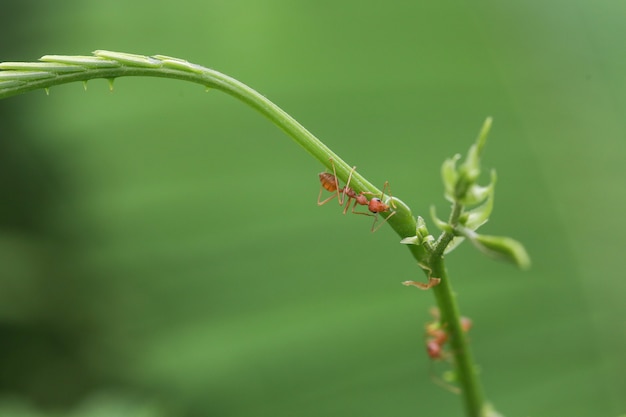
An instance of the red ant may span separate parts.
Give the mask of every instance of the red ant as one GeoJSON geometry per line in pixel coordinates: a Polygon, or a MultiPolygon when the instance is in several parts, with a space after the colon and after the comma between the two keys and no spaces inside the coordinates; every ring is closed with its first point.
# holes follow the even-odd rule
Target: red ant
{"type": "MultiPolygon", "coordinates": [[[[333,160],[330,159],[333,170],[333,174],[323,172],[319,174],[321,186],[318,197],[317,204],[321,206],[331,200],[336,196],[341,207],[345,204],[343,214],[347,213],[352,200],[355,200],[352,209],[352,213],[357,214],[371,216],[375,218],[371,231],[374,232],[380,228],[389,218],[397,213],[393,210],[378,227],[375,227],[378,218],[378,214],[390,211],[391,207],[380,200],[384,195],[386,190],[389,186],[388,182],[385,182],[380,198],[376,197],[369,199],[365,196],[374,194],[369,192],[361,192],[357,194],[353,189],[349,187],[352,175],[356,168],[355,166],[351,169],[346,186],[340,189],[333,160]],[[323,189],[336,193],[322,201],[320,199],[322,195],[323,189]],[[368,206],[369,213],[356,211],[356,205],[368,206]],[[348,197],[347,201],[344,199],[348,197]]],[[[391,204],[395,206],[392,199],[391,204]]]]}
{"type": "MultiPolygon", "coordinates": [[[[449,335],[442,327],[437,318],[437,321],[429,323],[426,327],[426,334],[428,338],[426,341],[426,346],[427,352],[430,358],[435,360],[446,359],[447,354],[444,350],[444,346],[448,339],[449,335]]],[[[472,328],[472,320],[466,317],[461,317],[461,329],[466,333],[472,328]]]]}
{"type": "MultiPolygon", "coordinates": [[[[444,350],[445,345],[450,335],[445,331],[444,326],[440,323],[439,312],[436,308],[432,308],[431,313],[436,320],[426,325],[426,350],[428,355],[433,361],[450,359],[450,354],[444,350]]],[[[460,391],[457,387],[453,386],[434,375],[431,367],[431,377],[435,383],[450,391],[458,394],[460,391]]],[[[461,328],[464,333],[468,332],[472,326],[472,321],[466,317],[461,317],[461,328]]]]}
{"type": "MultiPolygon", "coordinates": [[[[445,324],[441,325],[439,310],[436,308],[432,308],[430,312],[434,319],[434,321],[427,324],[426,327],[426,334],[429,338],[427,341],[427,352],[432,359],[444,359],[443,348],[448,339],[448,333],[444,330],[445,324]]],[[[460,322],[462,331],[466,333],[472,328],[472,320],[466,317],[461,317],[460,322]]]]}

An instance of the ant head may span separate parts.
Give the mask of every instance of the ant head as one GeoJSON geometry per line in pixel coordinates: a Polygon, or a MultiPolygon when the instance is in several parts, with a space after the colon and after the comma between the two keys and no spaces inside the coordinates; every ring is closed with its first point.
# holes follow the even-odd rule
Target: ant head
{"type": "Polygon", "coordinates": [[[427,353],[431,359],[441,359],[443,354],[442,346],[435,341],[429,341],[426,346],[427,352],[427,353]]]}
{"type": "Polygon", "coordinates": [[[386,204],[382,202],[380,198],[372,198],[369,202],[368,206],[369,210],[373,213],[377,213],[389,211],[389,206],[386,204]]]}

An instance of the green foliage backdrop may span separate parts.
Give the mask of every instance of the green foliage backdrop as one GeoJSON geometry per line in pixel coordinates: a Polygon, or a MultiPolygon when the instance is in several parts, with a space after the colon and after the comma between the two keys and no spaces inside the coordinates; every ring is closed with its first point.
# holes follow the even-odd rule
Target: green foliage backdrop
{"type": "MultiPolygon", "coordinates": [[[[389,229],[372,234],[366,217],[342,215],[337,205],[316,206],[319,165],[262,117],[226,95],[171,80],[119,79],[112,93],[104,81],[64,86],[0,101],[0,416],[335,416],[460,416],[460,401],[432,383],[422,335],[433,296],[399,284],[418,277],[412,260],[389,229]]],[[[3,4],[0,61],[31,61],[44,54],[86,54],[96,49],[176,56],[232,75],[267,95],[370,178],[391,183],[393,192],[426,218],[431,202],[445,212],[438,170],[443,159],[468,148],[486,115],[496,120],[483,161],[499,171],[495,213],[485,233],[510,235],[523,242],[533,258],[534,268],[524,273],[485,258],[466,246],[453,253],[448,264],[463,312],[476,323],[471,335],[488,396],[506,416],[616,416],[625,412],[626,336],[622,249],[626,135],[626,60],[623,55],[625,5],[612,1],[414,2],[192,1],[66,1],[47,6],[33,0],[3,4]]]]}

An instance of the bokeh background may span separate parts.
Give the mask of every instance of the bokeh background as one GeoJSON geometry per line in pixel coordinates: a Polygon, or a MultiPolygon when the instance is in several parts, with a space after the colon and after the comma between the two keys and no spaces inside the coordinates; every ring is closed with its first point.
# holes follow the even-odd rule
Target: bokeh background
{"type": "MultiPolygon", "coordinates": [[[[411,257],[388,227],[372,235],[368,217],[343,215],[335,203],[317,208],[319,164],[264,118],[227,95],[169,79],[117,79],[113,93],[104,81],[67,85],[0,101],[0,417],[177,416],[462,416],[460,399],[432,383],[430,374],[446,369],[425,356],[423,331],[433,295],[399,285],[402,280],[421,278],[411,257]]],[[[445,158],[467,149],[487,115],[495,120],[484,158],[485,168],[499,171],[495,212],[484,233],[511,236],[526,244],[534,265],[528,273],[486,258],[467,245],[450,255],[448,265],[463,313],[474,320],[471,338],[488,397],[505,416],[618,416],[626,412],[626,283],[624,275],[626,116],[626,3],[608,0],[588,1],[556,0],[403,2],[248,0],[222,1],[66,1],[4,0],[1,13],[0,61],[34,60],[45,54],[87,54],[96,49],[175,56],[225,72],[249,84],[276,102],[376,184],[389,179],[393,192],[426,218],[431,204],[446,212],[438,169],[445,158]]]]}

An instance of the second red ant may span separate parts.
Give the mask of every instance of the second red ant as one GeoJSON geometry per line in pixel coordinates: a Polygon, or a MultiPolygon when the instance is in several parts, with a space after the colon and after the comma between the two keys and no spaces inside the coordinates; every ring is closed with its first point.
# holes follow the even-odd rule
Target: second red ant
{"type": "MultiPolygon", "coordinates": [[[[385,194],[385,190],[389,188],[388,182],[385,182],[380,198],[376,197],[369,199],[365,196],[375,194],[370,192],[363,192],[357,193],[349,186],[353,172],[355,171],[356,167],[351,169],[346,185],[340,189],[333,160],[331,157],[330,161],[333,169],[333,174],[323,172],[319,174],[319,178],[321,186],[317,202],[320,206],[325,204],[334,198],[337,197],[340,206],[345,206],[342,214],[346,214],[353,199],[354,201],[351,213],[370,216],[375,218],[371,231],[374,232],[380,228],[389,218],[397,213],[391,207],[382,201],[382,198],[385,194]],[[375,227],[377,222],[379,213],[385,213],[391,211],[382,223],[375,227]],[[320,200],[324,189],[331,192],[336,193],[322,201],[320,200]],[[370,213],[357,211],[356,210],[357,205],[367,206],[370,213]]],[[[393,201],[391,199],[391,205],[395,208],[393,201]]],[[[391,197],[391,193],[387,194],[391,197]]]]}
{"type": "MultiPolygon", "coordinates": [[[[444,329],[437,317],[436,321],[426,324],[426,331],[427,338],[426,343],[426,349],[430,358],[436,360],[445,359],[448,357],[448,353],[444,349],[445,345],[448,340],[449,334],[444,329]]],[[[466,317],[461,317],[461,328],[464,333],[468,332],[472,326],[472,321],[466,317]]]]}
{"type": "MultiPolygon", "coordinates": [[[[445,324],[441,323],[438,309],[434,308],[430,310],[434,320],[426,325],[426,350],[429,357],[434,361],[439,361],[443,360],[450,361],[452,360],[450,352],[445,350],[445,346],[449,338],[449,334],[445,328],[445,324]]],[[[460,394],[459,388],[449,384],[433,373],[432,362],[431,364],[431,377],[434,382],[444,388],[454,393],[460,394]]],[[[472,328],[472,320],[466,317],[461,317],[460,322],[461,330],[466,333],[472,328]]]]}

